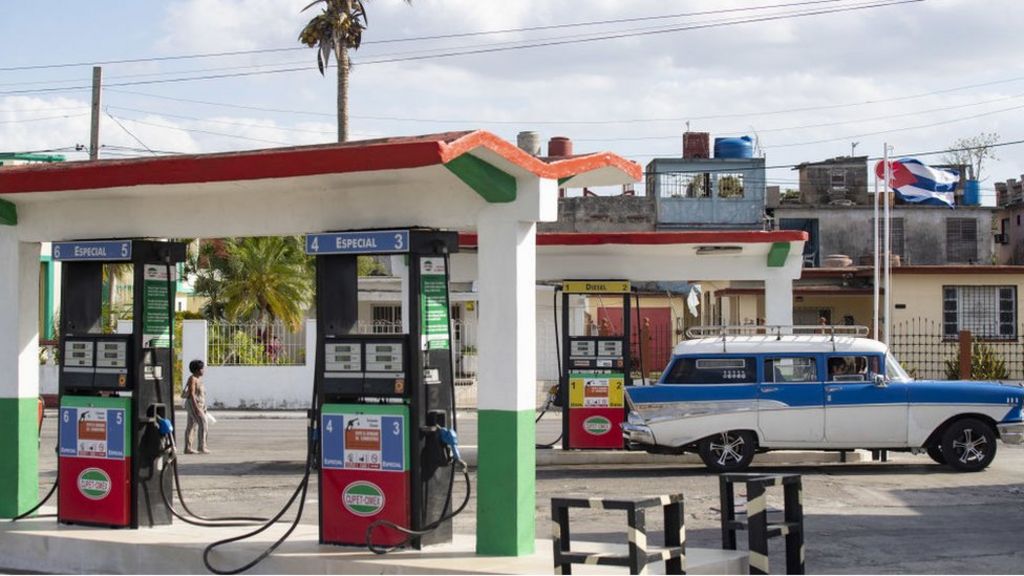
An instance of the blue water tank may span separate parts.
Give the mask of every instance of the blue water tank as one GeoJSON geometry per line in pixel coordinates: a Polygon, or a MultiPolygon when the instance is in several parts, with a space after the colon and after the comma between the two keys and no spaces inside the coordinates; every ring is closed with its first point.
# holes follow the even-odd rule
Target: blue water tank
{"type": "Polygon", "coordinates": [[[980,195],[980,182],[977,180],[966,180],[964,190],[963,201],[963,205],[968,206],[980,206],[981,202],[980,195]]]}
{"type": "Polygon", "coordinates": [[[753,158],[753,142],[751,137],[746,136],[738,137],[715,138],[714,145],[714,154],[715,158],[737,159],[753,158]]]}

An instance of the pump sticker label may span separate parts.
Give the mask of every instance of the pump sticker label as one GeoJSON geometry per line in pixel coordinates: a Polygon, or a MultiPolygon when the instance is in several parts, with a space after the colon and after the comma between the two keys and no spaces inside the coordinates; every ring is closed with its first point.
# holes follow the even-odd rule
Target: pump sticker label
{"type": "Polygon", "coordinates": [[[356,481],[345,487],[342,493],[342,503],[345,509],[356,516],[365,517],[374,516],[383,510],[386,500],[383,490],[375,484],[365,481],[356,481]]]}
{"type": "Polygon", "coordinates": [[[591,408],[624,407],[624,374],[572,374],[569,380],[570,408],[591,408]]]}
{"type": "Polygon", "coordinates": [[[143,317],[143,346],[165,348],[169,347],[170,341],[171,316],[169,299],[171,295],[171,290],[175,290],[176,276],[176,266],[170,266],[146,264],[144,268],[143,317]]]}
{"type": "Polygon", "coordinates": [[[62,407],[60,412],[59,435],[59,455],[64,456],[121,460],[125,458],[126,432],[124,409],[62,407]]]}
{"type": "Polygon", "coordinates": [[[446,269],[446,262],[444,258],[424,257],[420,261],[421,296],[420,300],[422,320],[421,349],[426,350],[446,350],[450,348],[449,332],[450,328],[448,292],[446,269]]]}
{"type": "Polygon", "coordinates": [[[609,433],[612,429],[612,422],[603,416],[593,416],[584,420],[583,425],[584,430],[589,434],[597,436],[601,436],[609,433]]]}
{"type": "Polygon", "coordinates": [[[93,500],[101,500],[110,494],[112,484],[110,478],[106,472],[98,468],[87,468],[80,473],[77,479],[77,485],[81,494],[88,499],[93,500]]]}
{"type": "Polygon", "coordinates": [[[322,448],[323,458],[322,464],[324,469],[371,470],[390,472],[404,472],[406,468],[404,444],[405,440],[405,417],[401,415],[367,414],[324,414],[322,418],[323,444],[322,448]]]}

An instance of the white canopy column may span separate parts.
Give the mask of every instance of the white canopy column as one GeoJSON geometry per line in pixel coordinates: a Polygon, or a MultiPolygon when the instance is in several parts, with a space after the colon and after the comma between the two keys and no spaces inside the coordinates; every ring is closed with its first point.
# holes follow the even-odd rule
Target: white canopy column
{"type": "Polygon", "coordinates": [[[517,199],[514,203],[490,205],[482,212],[478,223],[479,245],[478,259],[480,304],[480,383],[478,405],[478,444],[477,553],[489,555],[520,555],[533,553],[535,532],[535,467],[536,305],[535,298],[536,266],[536,222],[557,219],[557,183],[551,179],[519,178],[517,182],[517,199]]]}
{"type": "Polygon", "coordinates": [[[765,292],[765,324],[770,325],[779,325],[788,326],[793,324],[793,279],[785,276],[772,276],[764,280],[765,292]]]}
{"type": "Polygon", "coordinates": [[[26,511],[36,504],[38,496],[38,455],[37,406],[39,391],[38,325],[39,319],[39,275],[40,243],[19,242],[15,226],[0,225],[0,303],[0,364],[3,368],[0,372],[0,518],[10,518],[26,511]]]}

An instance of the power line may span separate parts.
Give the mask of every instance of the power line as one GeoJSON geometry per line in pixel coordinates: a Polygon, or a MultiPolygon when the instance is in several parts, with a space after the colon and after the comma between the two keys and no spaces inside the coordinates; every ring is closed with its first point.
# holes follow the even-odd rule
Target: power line
{"type": "Polygon", "coordinates": [[[144,148],[152,154],[156,154],[152,150],[133,133],[129,130],[115,117],[110,113],[109,108],[107,108],[103,111],[105,111],[106,115],[110,118],[125,132],[137,142],[144,148]]]}
{"type": "MultiPolygon", "coordinates": [[[[923,98],[936,95],[975,88],[1024,81],[1024,76],[958,86],[930,92],[905,95],[882,99],[821,106],[698,116],[601,120],[540,120],[534,119],[512,120],[458,119],[352,115],[352,118],[368,120],[426,123],[517,125],[602,125],[671,122],[744,117],[754,117],[869,105],[923,98]]],[[[114,88],[110,88],[106,91],[156,99],[218,107],[266,112],[334,118],[336,114],[309,111],[244,105],[204,100],[183,98],[114,88]]],[[[962,107],[985,104],[1024,96],[1024,93],[1005,98],[964,105],[962,107]]],[[[955,109],[957,106],[933,110],[955,109]]],[[[898,116],[880,117],[886,119],[898,116]]],[[[772,130],[784,130],[780,128],[772,130]]]]}
{"type": "Polygon", "coordinates": [[[282,146],[292,146],[292,143],[257,138],[225,133],[209,131],[200,129],[179,127],[163,124],[159,124],[132,119],[122,119],[128,122],[146,126],[205,134],[251,141],[282,146]]]}
{"type": "MultiPolygon", "coordinates": [[[[757,129],[757,133],[763,133],[809,129],[892,119],[978,106],[1020,98],[1024,97],[1024,93],[1011,96],[978,102],[930,109],[892,115],[836,121],[824,123],[761,129],[757,129]]],[[[579,142],[638,141],[665,140],[674,140],[680,138],[679,134],[668,136],[659,136],[595,138],[575,138],[574,140],[579,142]]],[[[715,130],[719,133],[728,133],[743,132],[746,128],[727,130],[715,130]]]]}
{"type": "MultiPolygon", "coordinates": [[[[666,28],[641,32],[615,33],[583,38],[541,41],[510,46],[477,48],[426,55],[385,58],[356,62],[361,66],[379,64],[415,61],[502,52],[506,51],[549,47],[562,45],[586,43],[651,35],[672,33],[788,19],[889,7],[905,4],[919,3],[927,0],[882,0],[874,3],[780,15],[774,15],[731,21],[666,28]]],[[[247,72],[215,74],[165,79],[115,83],[106,84],[111,87],[133,86],[243,77],[301,71],[309,68],[304,66],[300,67],[247,72]]],[[[85,86],[7,91],[0,92],[0,95],[9,95],[74,91],[89,89],[85,86]]]]}
{"type": "Polygon", "coordinates": [[[965,121],[1021,109],[1024,108],[1023,105],[973,115],[946,120],[946,121],[870,132],[849,135],[845,135],[840,137],[777,145],[765,145],[764,148],[769,149],[794,147],[831,142],[842,140],[907,131],[940,126],[951,123],[965,121]]]}
{"type": "MultiPolygon", "coordinates": [[[[381,44],[413,42],[506,34],[578,27],[584,27],[709,15],[752,11],[841,2],[846,0],[808,0],[808,1],[714,10],[663,15],[582,22],[470,32],[387,39],[362,42],[363,46],[381,44]]],[[[240,56],[303,50],[309,50],[304,45],[286,47],[179,55],[83,62],[1,67],[0,71],[16,71],[139,63],[240,56]]]]}
{"type": "Polygon", "coordinates": [[[172,114],[163,112],[116,106],[111,106],[110,109],[134,112],[144,114],[150,114],[174,118],[190,120],[201,122],[231,126],[255,128],[268,129],[289,132],[305,133],[323,135],[336,135],[336,131],[312,130],[308,129],[280,127],[261,124],[247,123],[205,119],[192,116],[180,115],[172,114]]]}
{"type": "Polygon", "coordinates": [[[68,114],[53,116],[30,118],[11,120],[6,120],[0,121],[0,124],[14,124],[25,123],[63,119],[82,117],[88,115],[88,113],[82,113],[78,114],[68,114]]]}

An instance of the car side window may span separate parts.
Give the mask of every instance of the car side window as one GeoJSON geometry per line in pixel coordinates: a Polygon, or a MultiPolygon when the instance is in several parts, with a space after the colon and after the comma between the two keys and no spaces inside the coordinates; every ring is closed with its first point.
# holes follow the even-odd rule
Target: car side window
{"type": "Polygon", "coordinates": [[[820,382],[818,375],[816,358],[810,357],[779,357],[765,359],[764,382],[787,383],[820,382]]]}
{"type": "Polygon", "coordinates": [[[669,384],[745,384],[756,383],[757,379],[755,359],[751,357],[729,358],[693,358],[678,358],[668,370],[662,382],[669,384]]]}
{"type": "Polygon", "coordinates": [[[849,381],[865,381],[870,380],[870,375],[879,372],[879,365],[878,358],[874,356],[846,355],[842,356],[830,356],[827,361],[828,371],[828,380],[840,382],[849,381]]]}

